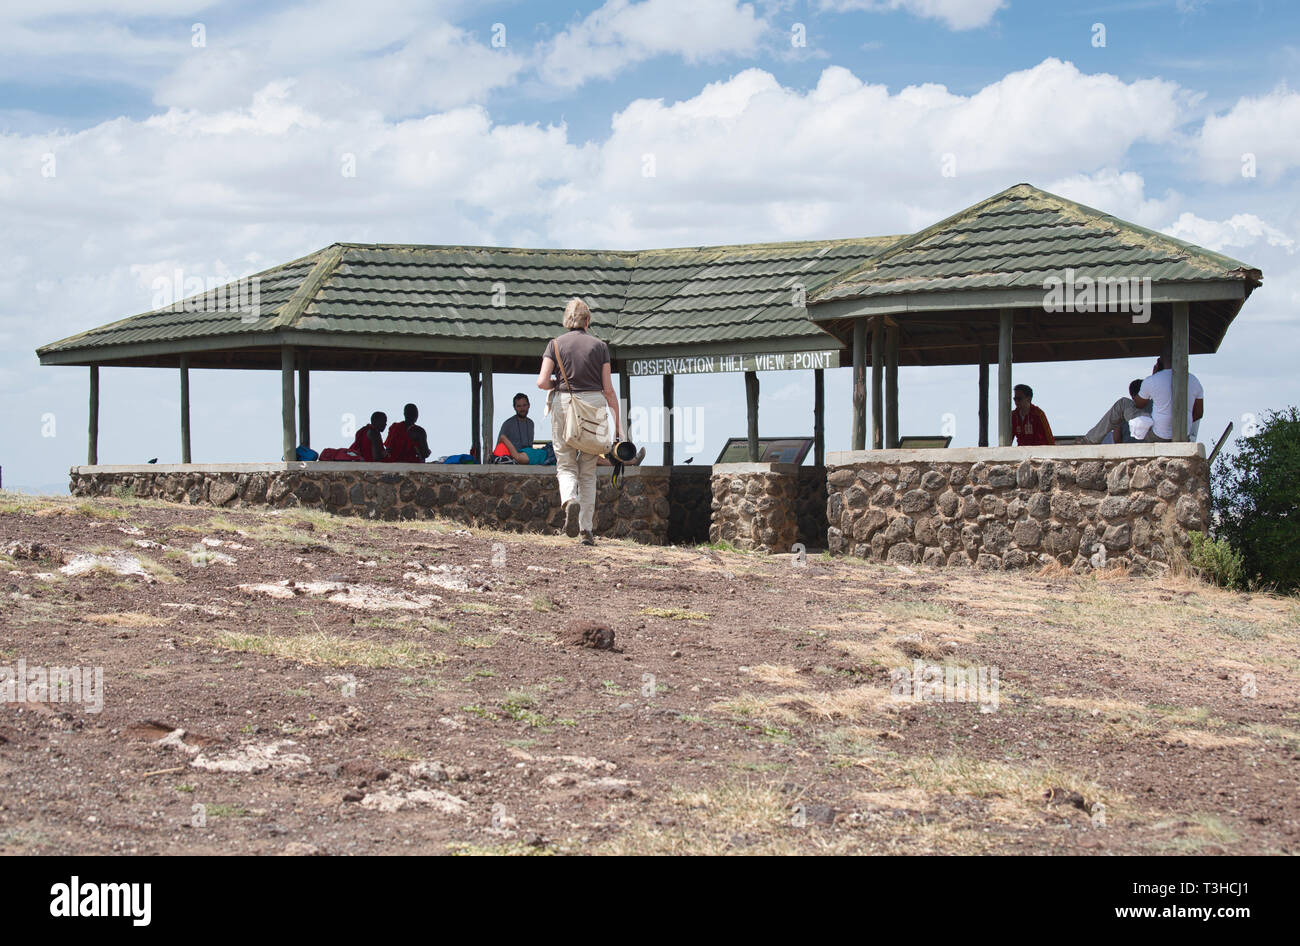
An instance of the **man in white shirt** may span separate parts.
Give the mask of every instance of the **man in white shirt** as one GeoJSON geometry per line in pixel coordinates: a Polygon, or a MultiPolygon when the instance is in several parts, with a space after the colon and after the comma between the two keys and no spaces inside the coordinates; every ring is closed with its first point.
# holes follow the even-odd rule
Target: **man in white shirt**
{"type": "MultiPolygon", "coordinates": [[[[1171,441],[1173,437],[1173,371],[1163,366],[1166,361],[1162,358],[1157,361],[1154,373],[1143,381],[1138,394],[1133,400],[1136,407],[1143,408],[1151,406],[1153,427],[1147,437],[1148,441],[1171,441]]],[[[1188,426],[1189,441],[1195,442],[1204,407],[1204,388],[1194,374],[1189,372],[1187,378],[1188,426]]]]}

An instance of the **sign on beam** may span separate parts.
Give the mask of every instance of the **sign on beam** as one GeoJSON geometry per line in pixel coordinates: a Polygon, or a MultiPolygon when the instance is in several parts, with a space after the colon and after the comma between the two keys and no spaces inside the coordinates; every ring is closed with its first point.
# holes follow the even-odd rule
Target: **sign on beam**
{"type": "Polygon", "coordinates": [[[840,354],[838,350],[771,353],[679,356],[675,357],[628,359],[626,363],[629,376],[679,375],[709,373],[781,370],[805,370],[834,368],[839,366],[840,354]]]}

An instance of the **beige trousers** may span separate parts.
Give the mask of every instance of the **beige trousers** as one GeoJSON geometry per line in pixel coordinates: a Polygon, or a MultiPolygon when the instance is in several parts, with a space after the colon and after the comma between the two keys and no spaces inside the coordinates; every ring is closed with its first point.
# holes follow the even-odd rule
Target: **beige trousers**
{"type": "Polygon", "coordinates": [[[603,392],[577,392],[572,396],[567,391],[557,393],[554,399],[551,424],[561,502],[576,498],[580,503],[579,530],[592,531],[595,511],[597,456],[586,454],[568,446],[562,435],[571,397],[577,397],[592,405],[607,405],[603,392]]]}

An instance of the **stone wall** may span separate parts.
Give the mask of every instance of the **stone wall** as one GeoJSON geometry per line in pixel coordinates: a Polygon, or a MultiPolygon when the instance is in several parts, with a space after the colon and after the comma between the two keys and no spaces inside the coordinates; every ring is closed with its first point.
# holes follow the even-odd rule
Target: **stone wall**
{"type": "Polygon", "coordinates": [[[824,549],[826,545],[828,524],[827,515],[827,471],[825,467],[809,466],[799,466],[797,475],[796,496],[797,540],[805,545],[806,549],[824,549]]]}
{"type": "Polygon", "coordinates": [[[672,544],[699,544],[709,541],[709,530],[712,497],[711,482],[711,466],[676,465],[672,468],[669,492],[670,515],[668,530],[668,541],[672,544]]]}
{"type": "Polygon", "coordinates": [[[712,496],[709,538],[711,542],[727,541],[738,549],[788,553],[799,538],[797,516],[799,478],[794,464],[757,463],[714,464],[711,480],[712,496]]]}
{"type": "Polygon", "coordinates": [[[827,510],[829,551],[894,563],[1012,568],[1055,561],[1080,571],[1104,562],[1128,564],[1139,571],[1189,545],[1188,532],[1204,530],[1209,514],[1208,465],[1200,444],[1134,444],[1100,447],[1017,448],[868,451],[830,455],[827,510]]]}
{"type": "MultiPolygon", "coordinates": [[[[112,495],[124,490],[135,496],[217,507],[311,508],[346,515],[388,520],[443,517],[474,526],[511,531],[553,533],[562,531],[563,519],[554,467],[529,469],[525,467],[338,463],[280,463],[276,464],[166,465],[73,467],[70,492],[78,496],[112,495]]],[[[597,510],[594,525],[596,535],[631,539],[648,544],[666,544],[669,530],[668,471],[660,467],[628,467],[620,489],[612,486],[609,467],[598,470],[597,510]]]]}

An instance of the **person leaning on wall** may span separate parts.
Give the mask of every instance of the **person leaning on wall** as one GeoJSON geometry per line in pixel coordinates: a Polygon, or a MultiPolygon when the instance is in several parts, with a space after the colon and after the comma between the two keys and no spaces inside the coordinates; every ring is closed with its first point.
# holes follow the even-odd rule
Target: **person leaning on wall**
{"type": "Polygon", "coordinates": [[[607,343],[587,333],[591,319],[590,309],[581,298],[572,298],[565,307],[563,321],[566,332],[549,342],[544,353],[537,381],[538,388],[551,392],[548,397],[560,495],[565,515],[565,533],[571,537],[581,536],[582,545],[594,545],[593,528],[595,509],[597,455],[583,453],[567,443],[562,435],[572,399],[580,399],[591,405],[608,405],[617,434],[622,435],[618,401],[611,380],[610,355],[607,343]],[[563,364],[563,378],[557,364],[557,357],[563,364]]]}

